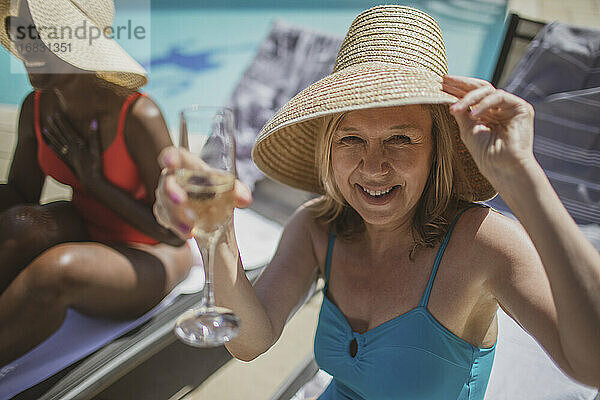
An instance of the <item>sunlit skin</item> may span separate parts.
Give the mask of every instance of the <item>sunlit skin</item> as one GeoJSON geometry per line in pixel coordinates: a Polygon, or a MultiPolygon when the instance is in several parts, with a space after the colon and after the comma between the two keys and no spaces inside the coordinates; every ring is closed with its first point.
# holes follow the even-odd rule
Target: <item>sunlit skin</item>
{"type": "Polygon", "coordinates": [[[362,110],[350,112],[344,116],[334,134],[332,146],[332,164],[335,181],[346,201],[357,211],[364,221],[369,232],[409,231],[413,215],[426,183],[431,166],[433,143],[431,131],[432,123],[429,111],[420,105],[405,106],[362,110]],[[392,188],[390,192],[379,197],[369,195],[364,190],[384,192],[392,188]]]}
{"type": "MultiPolygon", "coordinates": [[[[533,108],[523,100],[495,88],[487,82],[472,78],[444,76],[443,89],[460,100],[449,109],[459,124],[461,138],[481,171],[499,192],[522,222],[523,226],[497,213],[478,207],[466,211],[456,223],[436,276],[427,309],[446,329],[465,341],[481,348],[489,348],[496,342],[498,326],[496,315],[499,306],[531,334],[565,373],[589,385],[597,385],[600,374],[600,343],[597,336],[600,284],[600,259],[597,252],[567,213],[533,155],[533,108]]],[[[438,247],[420,249],[411,263],[407,257],[412,241],[408,225],[428,178],[433,148],[430,118],[425,107],[411,106],[346,113],[335,133],[332,150],[334,178],[344,197],[365,221],[366,230],[349,238],[337,237],[333,251],[326,296],[341,310],[353,331],[363,333],[413,309],[424,293],[438,247]],[[358,185],[377,191],[400,185],[387,197],[367,197],[358,185]]],[[[245,322],[238,337],[226,345],[232,356],[248,362],[267,351],[279,338],[287,321],[305,300],[317,274],[324,276],[331,224],[314,219],[313,200],[300,208],[288,221],[274,257],[254,285],[245,280],[232,226],[217,255],[214,279],[217,302],[233,310],[245,322]]],[[[171,201],[179,189],[165,179],[157,191],[157,200],[163,206],[154,208],[171,227],[179,225],[186,206],[185,201],[171,201]]],[[[187,168],[197,161],[171,147],[162,152],[161,164],[168,169],[187,168]]],[[[237,193],[239,204],[246,206],[250,197],[237,193]]]]}
{"type": "Polygon", "coordinates": [[[138,97],[128,109],[121,133],[126,151],[136,167],[140,183],[147,189],[146,199],[138,199],[116,185],[105,175],[103,153],[117,139],[121,111],[126,100],[134,91],[101,80],[94,71],[84,71],[69,64],[50,51],[33,31],[33,21],[26,1],[21,1],[17,16],[10,15],[0,22],[12,38],[26,69],[33,88],[40,93],[37,104],[33,92],[27,95],[20,109],[17,138],[7,182],[0,185],[0,365],[5,365],[44,340],[62,324],[68,309],[74,309],[85,314],[110,318],[135,318],[153,307],[187,275],[191,264],[190,253],[183,240],[157,223],[149,206],[160,175],[160,168],[156,160],[160,151],[172,144],[165,121],[158,107],[148,96],[138,97]],[[83,214],[94,210],[79,211],[70,201],[56,201],[39,205],[46,174],[38,157],[38,148],[44,141],[71,171],[83,190],[93,198],[139,231],[161,243],[155,244],[124,241],[113,243],[95,241],[86,228],[83,214]],[[25,27],[29,33],[19,38],[19,27],[25,27]],[[38,139],[35,127],[38,123],[42,138],[38,139]]]}

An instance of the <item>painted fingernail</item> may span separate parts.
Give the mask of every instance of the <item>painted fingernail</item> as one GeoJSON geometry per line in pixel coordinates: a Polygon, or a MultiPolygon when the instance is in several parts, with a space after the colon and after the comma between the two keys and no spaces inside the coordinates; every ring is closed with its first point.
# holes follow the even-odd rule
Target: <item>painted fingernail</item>
{"type": "Polygon", "coordinates": [[[176,204],[180,204],[183,200],[176,192],[171,192],[169,195],[170,198],[172,202],[176,204]]]}
{"type": "Polygon", "coordinates": [[[164,157],[164,163],[167,165],[172,165],[173,161],[173,156],[170,154],[166,154],[164,157]]]}
{"type": "Polygon", "coordinates": [[[180,223],[178,226],[181,231],[186,232],[188,232],[192,229],[189,226],[183,223],[180,223]]]}
{"type": "Polygon", "coordinates": [[[96,119],[94,119],[91,121],[90,128],[94,131],[96,131],[98,127],[98,123],[96,119]]]}

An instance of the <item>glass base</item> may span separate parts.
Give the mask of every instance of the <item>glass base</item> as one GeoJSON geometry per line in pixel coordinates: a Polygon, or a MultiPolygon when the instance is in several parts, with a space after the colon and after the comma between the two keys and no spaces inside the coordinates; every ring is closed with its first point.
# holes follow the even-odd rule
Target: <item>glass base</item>
{"type": "Polygon", "coordinates": [[[190,310],[180,316],[175,326],[174,331],[177,337],[186,344],[196,347],[216,347],[222,345],[236,337],[240,329],[240,320],[231,310],[221,307],[215,307],[211,309],[203,307],[190,310]]]}

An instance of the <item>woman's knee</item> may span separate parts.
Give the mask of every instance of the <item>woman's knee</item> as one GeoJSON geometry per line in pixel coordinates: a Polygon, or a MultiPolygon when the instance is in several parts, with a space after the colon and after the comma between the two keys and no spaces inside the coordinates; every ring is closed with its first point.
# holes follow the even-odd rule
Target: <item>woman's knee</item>
{"type": "Polygon", "coordinates": [[[78,268],[80,263],[78,261],[77,251],[72,245],[57,245],[45,251],[31,262],[25,269],[23,275],[24,282],[28,291],[34,296],[44,301],[57,302],[69,307],[71,297],[82,289],[81,280],[78,276],[78,268]]]}

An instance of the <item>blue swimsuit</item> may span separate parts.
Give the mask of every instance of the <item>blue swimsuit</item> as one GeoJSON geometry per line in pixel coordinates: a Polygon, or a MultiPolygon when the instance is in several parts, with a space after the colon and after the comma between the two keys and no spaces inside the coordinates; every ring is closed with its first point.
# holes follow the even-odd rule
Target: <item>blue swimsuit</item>
{"type": "Polygon", "coordinates": [[[335,235],[330,233],[326,265],[326,281],[314,346],[315,359],[319,367],[335,377],[319,400],[377,400],[381,399],[432,400],[483,400],[494,358],[495,346],[487,349],[478,348],[460,338],[441,325],[427,309],[428,300],[439,265],[455,224],[462,211],[455,219],[438,251],[426,291],[417,307],[361,334],[354,332],[338,307],[326,297],[335,235]]]}

